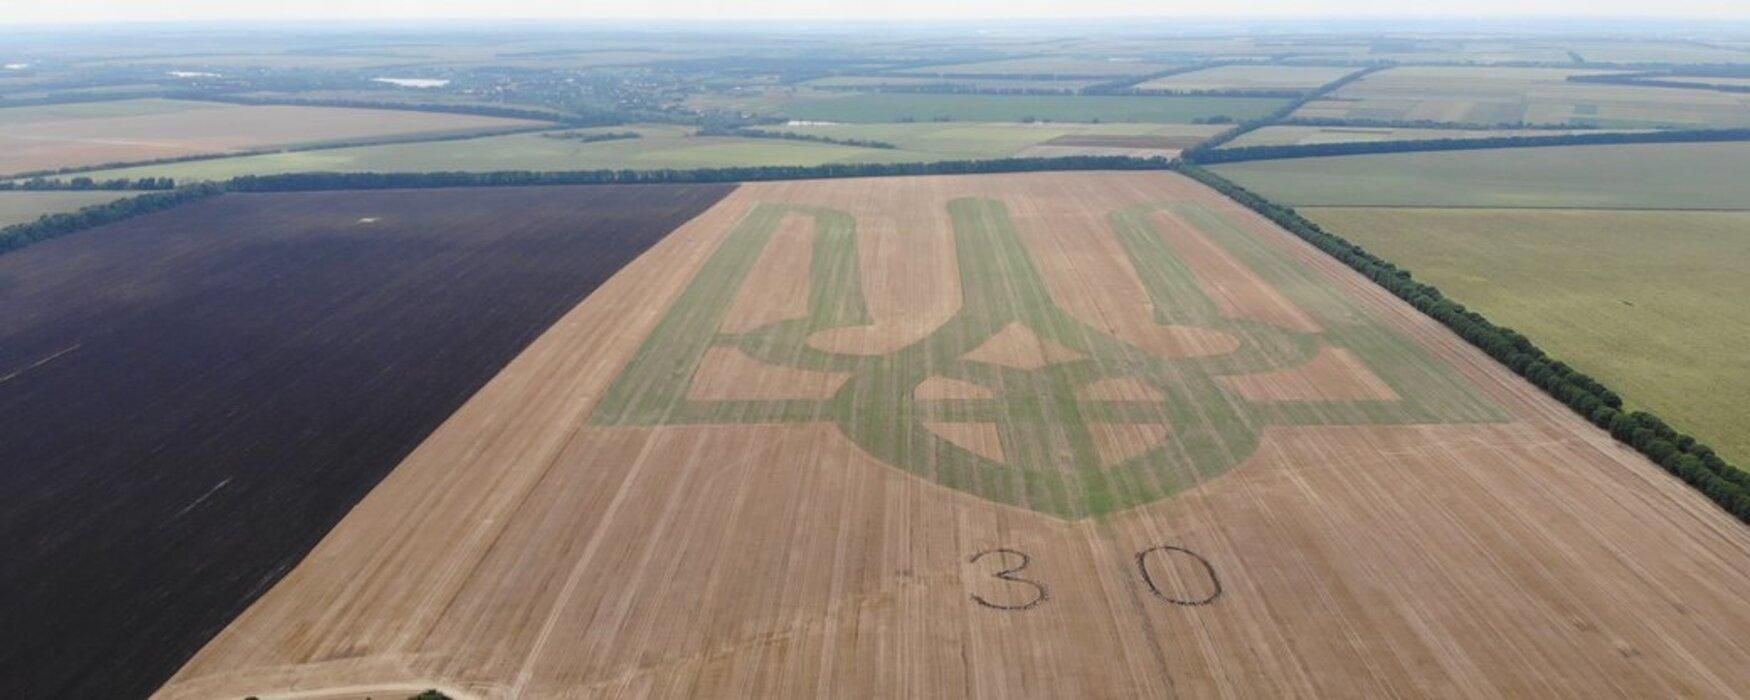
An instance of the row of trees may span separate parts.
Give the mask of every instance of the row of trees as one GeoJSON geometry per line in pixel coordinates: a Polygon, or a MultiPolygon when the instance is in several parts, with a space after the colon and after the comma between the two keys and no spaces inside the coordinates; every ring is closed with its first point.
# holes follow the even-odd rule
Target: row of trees
{"type": "Polygon", "coordinates": [[[118,178],[101,180],[81,176],[68,179],[47,179],[38,177],[20,182],[14,181],[0,182],[0,191],[40,191],[63,190],[88,191],[94,190],[123,191],[131,190],[142,191],[169,190],[175,188],[175,180],[167,177],[118,178]]]}
{"type": "Polygon", "coordinates": [[[731,136],[736,137],[790,140],[832,144],[877,149],[897,149],[896,145],[885,141],[862,139],[833,137],[787,131],[776,131],[747,127],[707,126],[697,130],[696,136],[731,136]]]}
{"type": "Polygon", "coordinates": [[[576,132],[551,132],[541,134],[544,138],[573,141],[581,143],[590,143],[621,140],[637,139],[643,137],[640,133],[632,131],[619,132],[590,133],[576,132]]]}
{"type": "Polygon", "coordinates": [[[697,169],[390,173],[307,173],[237,177],[225,185],[228,191],[255,192],[431,188],[454,187],[726,182],[888,176],[1091,170],[1161,170],[1173,167],[1167,158],[1091,156],[855,164],[834,163],[812,166],[753,166],[697,169]]]}
{"type": "Polygon", "coordinates": [[[1694,82],[1708,78],[1735,78],[1750,77],[1750,72],[1739,66],[1733,66],[1737,70],[1650,71],[1595,75],[1576,75],[1565,78],[1570,82],[1615,84],[1636,86],[1708,90],[1735,93],[1750,93],[1750,85],[1735,84],[1722,82],[1694,82]],[[1671,80],[1679,77],[1688,77],[1693,81],[1671,80]]]}
{"type": "Polygon", "coordinates": [[[219,194],[226,190],[219,184],[206,183],[165,192],[155,192],[86,207],[70,213],[48,214],[31,223],[19,224],[0,229],[0,253],[10,252],[38,242],[139,215],[168,209],[187,202],[219,194]]]}
{"type": "Polygon", "coordinates": [[[1435,319],[1597,425],[1703,493],[1736,517],[1750,523],[1750,474],[1727,462],[1701,441],[1676,431],[1655,415],[1642,411],[1624,411],[1620,396],[1598,381],[1552,358],[1523,335],[1492,323],[1480,314],[1444,296],[1436,287],[1414,280],[1410,273],[1299,216],[1292,208],[1280,206],[1192,163],[1180,163],[1176,168],[1269,219],[1366,276],[1435,319]]]}
{"type": "Polygon", "coordinates": [[[1290,145],[1245,146],[1198,153],[1195,157],[1196,162],[1207,164],[1269,159],[1280,159],[1365,154],[1575,145],[1731,141],[1750,141],[1750,128],[1733,129],[1681,130],[1618,133],[1614,132],[1406,140],[1290,145]]]}

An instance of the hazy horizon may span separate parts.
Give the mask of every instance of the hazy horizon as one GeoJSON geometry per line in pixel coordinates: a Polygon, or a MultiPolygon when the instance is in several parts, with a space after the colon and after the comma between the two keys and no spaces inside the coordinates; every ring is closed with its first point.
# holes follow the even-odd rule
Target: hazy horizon
{"type": "Polygon", "coordinates": [[[1719,0],[1679,0],[1661,5],[1658,13],[1648,13],[1646,4],[1622,0],[1603,0],[1581,6],[1555,0],[1437,0],[1413,5],[1375,0],[1328,0],[1314,5],[1286,0],[1266,0],[1216,12],[1186,3],[1165,4],[1132,0],[1088,0],[1076,3],[1057,0],[969,0],[952,4],[910,0],[873,4],[828,3],[809,0],[765,0],[751,4],[712,0],[667,0],[650,3],[570,3],[553,0],[524,0],[512,3],[488,3],[471,0],[369,0],[351,1],[323,0],[278,4],[243,4],[213,0],[170,0],[149,4],[101,0],[75,4],[0,1],[0,26],[154,23],[344,22],[569,21],[717,23],[1021,22],[1042,20],[1103,21],[1274,21],[1297,22],[1346,21],[1448,21],[1485,23],[1496,20],[1717,21],[1750,22],[1750,5],[1719,0]]]}

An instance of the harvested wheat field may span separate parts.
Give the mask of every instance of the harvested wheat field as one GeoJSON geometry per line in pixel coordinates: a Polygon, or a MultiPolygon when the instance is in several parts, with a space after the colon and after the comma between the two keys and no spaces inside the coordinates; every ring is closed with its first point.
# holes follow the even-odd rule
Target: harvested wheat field
{"type": "Polygon", "coordinates": [[[0,172],[9,174],[203,155],[230,154],[276,147],[292,147],[420,137],[431,138],[522,129],[540,125],[537,121],[473,115],[411,111],[280,105],[247,105],[171,100],[134,100],[0,109],[0,172]]]}
{"type": "Polygon", "coordinates": [[[1113,696],[1730,696],[1750,691],[1750,529],[1370,282],[1211,191],[1171,173],[1067,173],[746,184],[624,268],[530,346],[387,477],[303,562],[207,646],[160,693],[161,697],[358,697],[436,687],[455,697],[842,696],[1108,697],[1113,696]]]}

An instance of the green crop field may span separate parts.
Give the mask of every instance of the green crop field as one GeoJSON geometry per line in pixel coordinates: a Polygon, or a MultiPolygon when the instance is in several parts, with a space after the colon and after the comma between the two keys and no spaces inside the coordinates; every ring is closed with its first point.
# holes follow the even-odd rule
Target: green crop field
{"type": "Polygon", "coordinates": [[[1750,461],[1750,362],[1750,218],[1750,212],[1716,212],[1472,209],[1306,208],[1300,211],[1316,222],[1400,265],[1496,322],[1524,332],[1552,354],[1620,390],[1630,405],[1649,409],[1708,442],[1739,463],[1750,461]]]}
{"type": "Polygon", "coordinates": [[[1490,125],[1507,123],[1564,124],[1620,128],[1683,127],[1733,127],[1750,125],[1750,95],[1711,91],[1568,82],[1568,76],[1602,74],[1610,71],[1545,68],[1410,66],[1380,71],[1347,85],[1325,99],[1314,101],[1296,111],[1294,117],[1363,120],[1447,122],[1490,125]]]}
{"type": "Polygon", "coordinates": [[[1076,122],[1117,122],[1186,123],[1220,116],[1240,120],[1263,116],[1288,102],[1277,98],[1229,97],[1089,96],[954,94],[852,94],[778,101],[769,105],[772,113],[798,120],[858,123],[947,120],[981,122],[1017,122],[1029,119],[1076,122]]]}
{"type": "Polygon", "coordinates": [[[1269,65],[1228,65],[1168,76],[1145,82],[1137,86],[1141,89],[1174,90],[1305,90],[1319,87],[1359,69],[1348,67],[1269,65]]]}
{"type": "Polygon", "coordinates": [[[1244,162],[1214,166],[1217,173],[1281,203],[1294,205],[1365,206],[1740,209],[1750,206],[1745,184],[1750,181],[1750,142],[1576,146],[1365,155],[1244,162]]]}
{"type": "Polygon", "coordinates": [[[135,192],[91,191],[34,191],[28,192],[9,191],[0,193],[0,227],[31,222],[45,214],[70,212],[89,205],[99,204],[139,193],[135,192]]]}

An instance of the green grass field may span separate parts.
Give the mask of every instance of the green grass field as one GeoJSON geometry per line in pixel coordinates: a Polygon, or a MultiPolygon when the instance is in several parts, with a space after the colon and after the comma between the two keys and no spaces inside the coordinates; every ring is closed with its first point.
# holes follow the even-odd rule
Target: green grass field
{"type": "Polygon", "coordinates": [[[57,191],[37,191],[29,192],[7,191],[0,193],[0,227],[31,222],[45,214],[75,211],[80,208],[138,194],[138,192],[86,191],[79,192],[57,191]]]}
{"type": "Polygon", "coordinates": [[[1750,95],[1697,90],[1567,82],[1568,76],[1597,74],[1609,71],[1548,68],[1409,66],[1377,72],[1342,87],[1327,99],[1313,101],[1295,112],[1295,117],[1365,120],[1446,122],[1489,125],[1507,123],[1568,124],[1618,128],[1686,127],[1690,128],[1750,126],[1750,95]]]}
{"type": "Polygon", "coordinates": [[[1741,465],[1750,458],[1750,351],[1750,212],[1709,212],[1469,209],[1303,208],[1302,215],[1396,263],[1494,321],[1525,333],[1546,350],[1622,392],[1630,406],[1647,408],[1710,443],[1741,465]]]}
{"type": "Polygon", "coordinates": [[[1750,206],[1745,183],[1750,181],[1750,142],[1576,146],[1366,155],[1242,162],[1215,166],[1214,171],[1277,202],[1299,206],[1364,206],[1742,209],[1750,206]]]}
{"type": "Polygon", "coordinates": [[[1017,122],[1027,119],[1074,122],[1114,122],[1185,123],[1224,115],[1238,121],[1263,116],[1285,104],[1287,100],[1272,98],[1121,96],[1096,96],[952,94],[849,94],[775,101],[769,108],[772,113],[798,120],[859,123],[947,120],[967,122],[1017,122]]]}
{"type": "Polygon", "coordinates": [[[790,140],[692,136],[693,128],[667,125],[646,125],[577,130],[583,132],[638,131],[644,138],[590,143],[548,138],[536,133],[435,142],[394,144],[278,153],[124,168],[88,173],[93,178],[173,177],[181,181],[229,179],[236,176],[325,171],[358,172],[644,169],[847,163],[912,162],[1012,157],[1056,137],[1070,134],[1157,135],[1187,138],[1207,137],[1225,128],[1217,125],[1058,124],[1046,125],[943,123],[801,126],[769,128],[835,137],[887,141],[900,148],[882,149],[790,140]]]}

